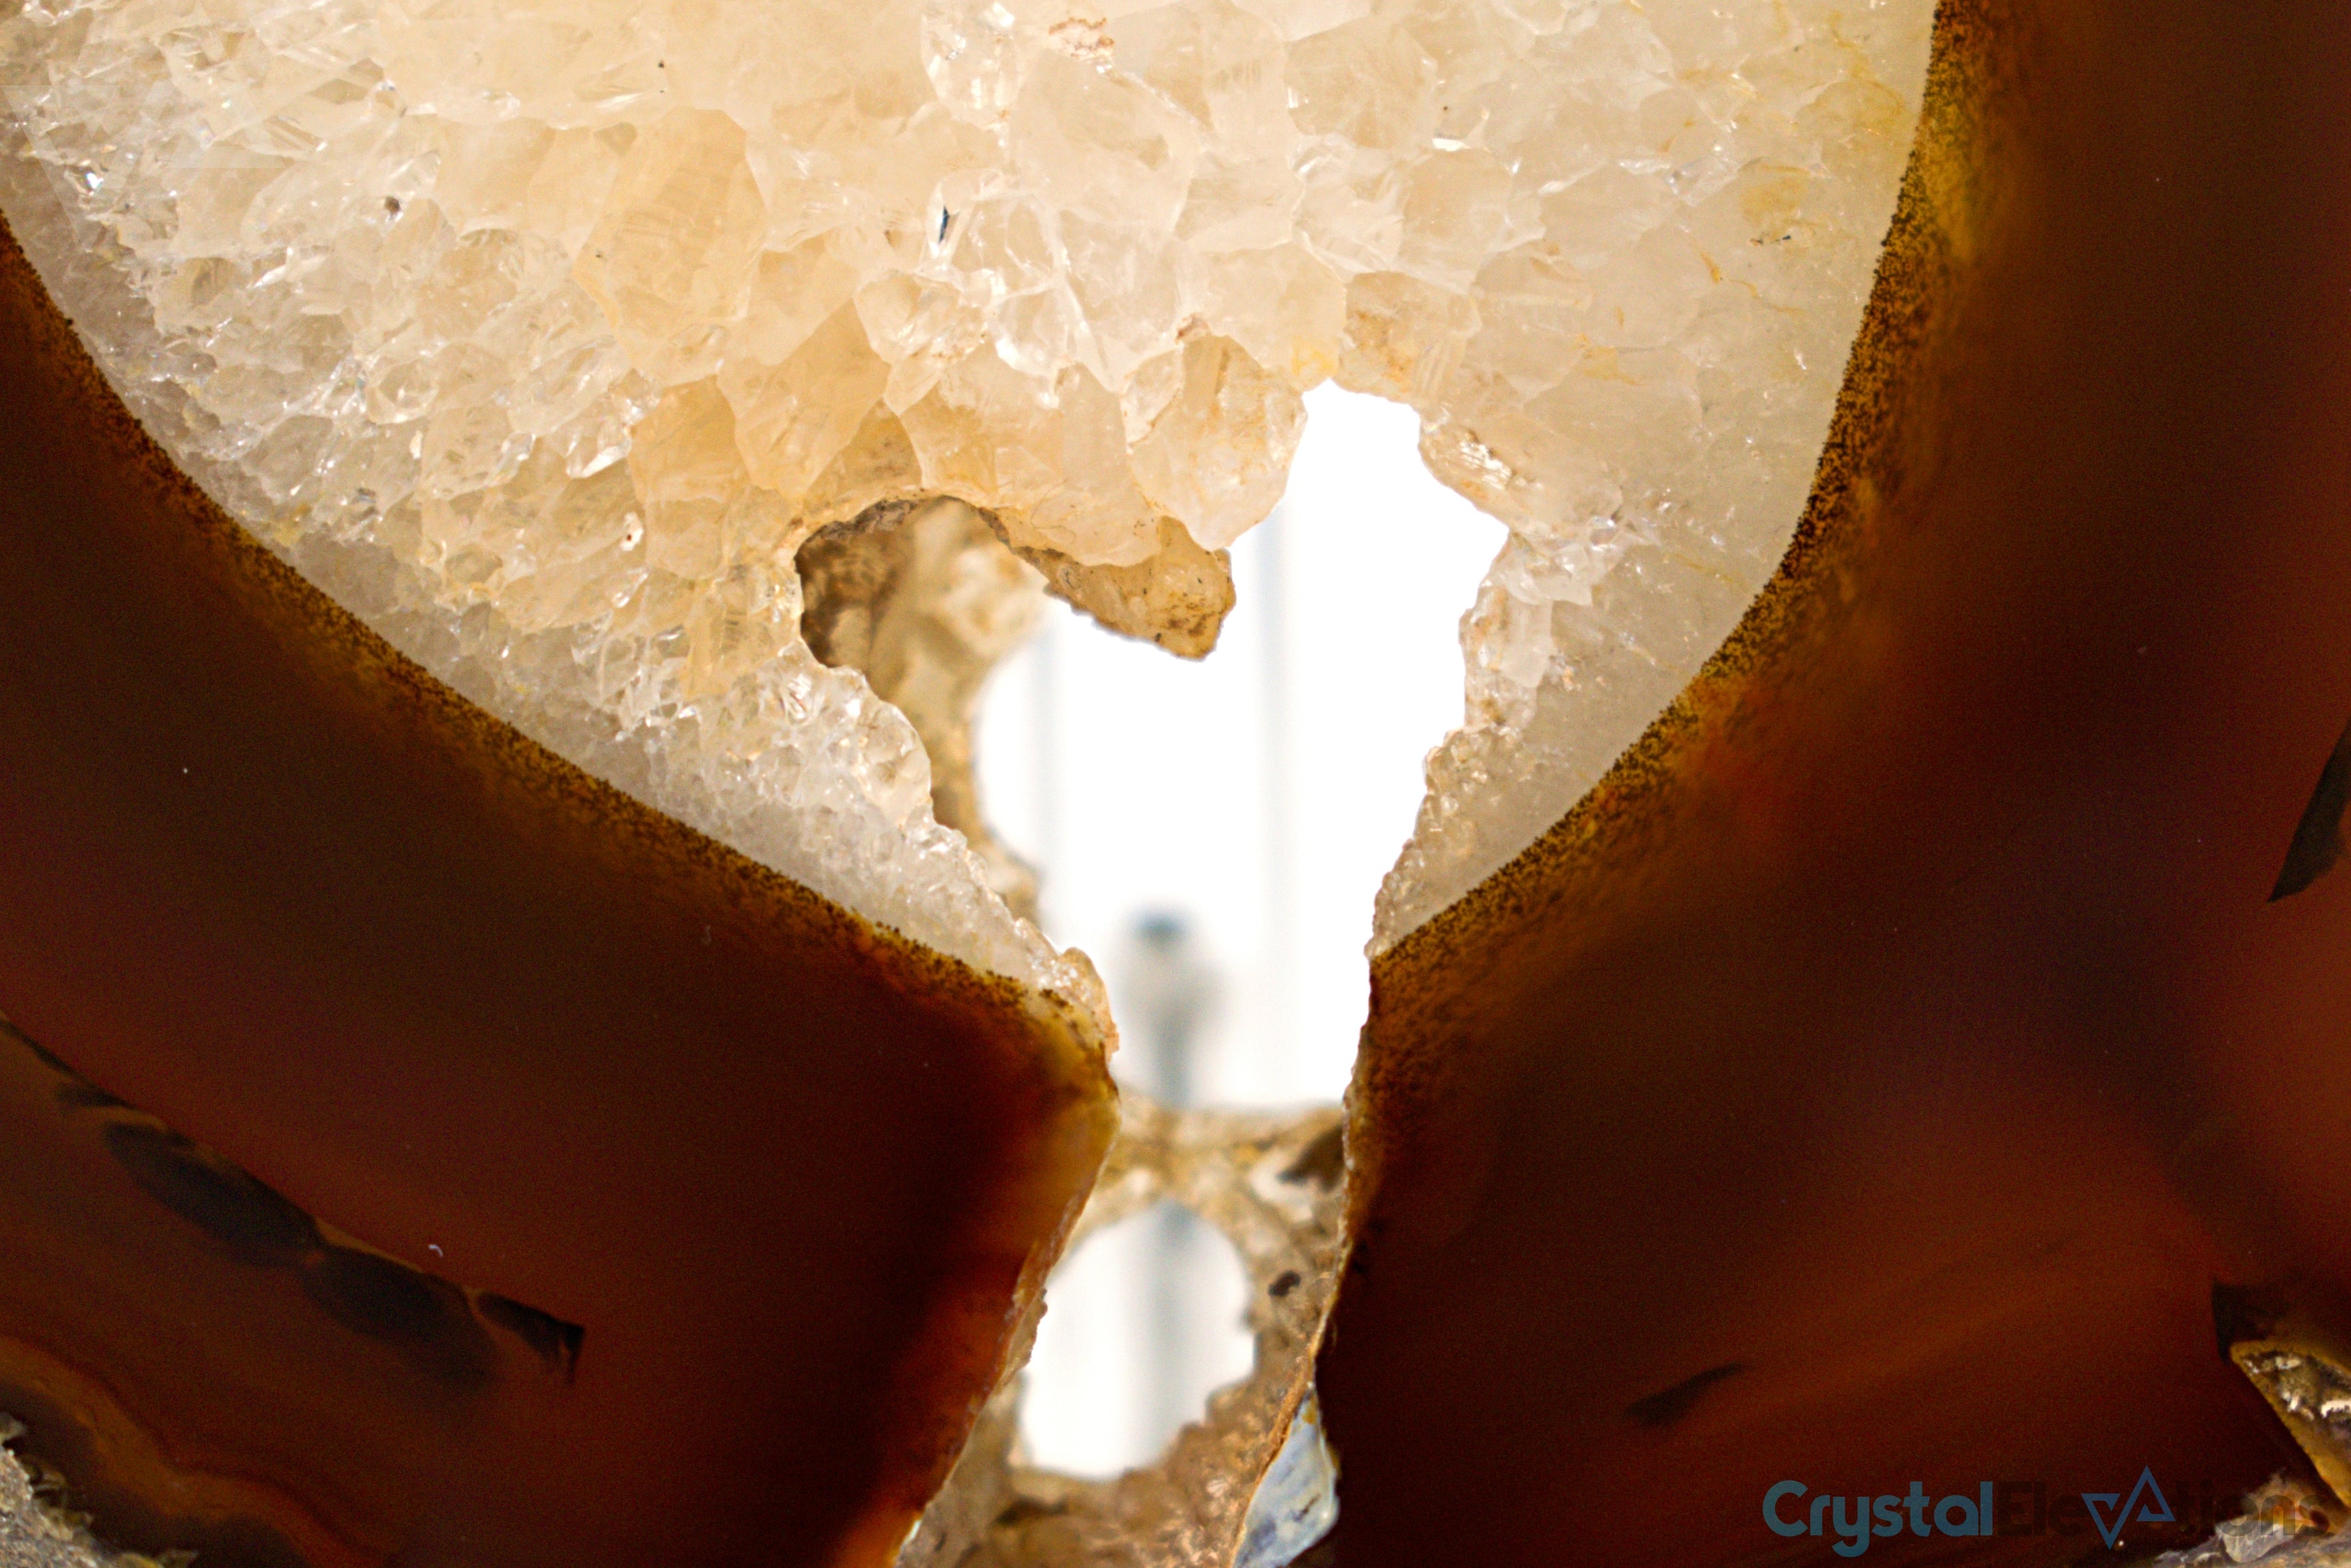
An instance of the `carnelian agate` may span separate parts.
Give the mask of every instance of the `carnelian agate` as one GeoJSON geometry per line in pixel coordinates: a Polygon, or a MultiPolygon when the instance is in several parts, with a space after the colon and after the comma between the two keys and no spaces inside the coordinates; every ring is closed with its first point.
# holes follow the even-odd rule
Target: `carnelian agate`
{"type": "MultiPolygon", "coordinates": [[[[2129,1489],[2150,1465],[2183,1517],[2300,1460],[2219,1345],[2244,1300],[2282,1299],[2339,1337],[2351,1310],[2351,867],[2271,901],[2351,711],[2351,7],[2146,0],[1959,0],[1941,18],[1928,115],[1813,507],[1790,560],[1731,644],[1590,798],[1511,867],[1379,961],[1352,1127],[1358,1241],[1322,1365],[1322,1394],[1343,1469],[1335,1559],[1346,1568],[1445,1564],[1831,1563],[1835,1533],[1783,1540],[1764,1526],[1764,1492],[1784,1479],[1823,1494],[1975,1494],[1983,1481],[2038,1483],[2047,1502],[2129,1489]]],[[[2070,1533],[1872,1541],[1868,1560],[2055,1563],[2103,1553],[2076,1504],[2070,1533]]],[[[2183,1542],[2135,1521],[2123,1539],[2140,1554],[2183,1542]]]]}
{"type": "Polygon", "coordinates": [[[1099,1046],[1052,1003],[916,950],[591,782],[440,690],[246,539],[170,468],[102,384],[10,241],[0,244],[0,1005],[15,1026],[0,1043],[0,1403],[117,1542],[230,1565],[884,1563],[949,1463],[1105,1146],[1113,1120],[1099,1046]]]}

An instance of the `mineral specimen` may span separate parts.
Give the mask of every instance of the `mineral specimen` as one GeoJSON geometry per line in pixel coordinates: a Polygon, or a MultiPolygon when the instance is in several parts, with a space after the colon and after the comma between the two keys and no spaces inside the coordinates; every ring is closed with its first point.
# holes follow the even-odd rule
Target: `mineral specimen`
{"type": "MultiPolygon", "coordinates": [[[[1254,1269],[1261,1359],[1154,1474],[1087,1488],[1019,1465],[1004,1376],[1107,1129],[1088,977],[1008,910],[1019,868],[974,845],[960,703],[1041,587],[1178,651],[1199,652],[1229,600],[1217,555],[1275,495],[1303,388],[1326,374],[1413,403],[1433,465],[1513,528],[1470,624],[1472,726],[1436,761],[1426,822],[1391,886],[1353,1136],[1354,1251],[1321,1376],[1347,1506],[1324,1556],[1380,1563],[1740,1561],[1774,1551],[1754,1507],[1770,1480],[1822,1464],[2097,1488],[2158,1464],[2241,1490],[2283,1453],[2272,1411],[2338,1478],[2344,1422],[2346,888],[2338,867],[2351,574],[2345,19],[2329,12],[1970,1],[1947,9],[1939,95],[1807,532],[1729,649],[1569,817],[1550,826],[1729,625],[1795,516],[1907,133],[1924,7],[1270,0],[1090,14],[947,5],[841,18],[816,7],[21,5],[4,21],[18,161],[0,198],[121,386],[186,472],[427,664],[561,752],[863,913],[1020,981],[989,983],[714,848],[486,724],[237,545],[78,381],[19,270],[5,342],[5,1000],[59,1049],[0,1040],[1,1222],[0,1397],[116,1531],[253,1562],[1270,1563],[1330,1516],[1307,1382],[1342,1245],[1330,1120],[1176,1117],[1133,1101],[1088,1222],[1169,1192],[1231,1232],[1254,1269]]],[[[2190,1561],[2332,1560],[2309,1517],[2257,1500],[2190,1561]]],[[[75,1552],[0,1469],[9,1551],[75,1552]]],[[[2029,1532],[1980,1549],[2008,1563],[2071,1561],[2078,1542],[2029,1532]]]]}
{"type": "MultiPolygon", "coordinates": [[[[1639,5],[1618,0],[1190,0],[1154,6],[898,1],[847,17],[835,4],[155,0],[33,0],[0,18],[7,114],[0,205],[148,430],[235,515],[424,667],[569,760],[872,919],[1104,1019],[1090,968],[1028,925],[1026,872],[988,840],[969,772],[969,698],[1044,588],[1120,630],[1199,656],[1233,600],[1222,550],[1280,497],[1307,389],[1329,377],[1413,405],[1434,468],[1513,529],[1471,619],[1470,728],[1432,763],[1429,807],[1378,916],[1383,940],[1410,928],[1514,853],[1575,797],[1728,628],[1793,525],[1892,197],[1923,67],[1927,0],[1639,5]]],[[[1254,1474],[1272,1463],[1301,1385],[1281,1373],[1225,1467],[1254,1474]]],[[[1232,1548],[1240,1516],[1213,1509],[1185,1525],[1211,1554],[1232,1548]]]]}
{"type": "MultiPolygon", "coordinates": [[[[1279,498],[1306,389],[1326,377],[1413,406],[1431,467],[1512,532],[1465,626],[1470,720],[1433,758],[1422,824],[1381,898],[1374,942],[1402,939],[1543,834],[1635,736],[1730,627],[1785,545],[1809,483],[1910,135],[1925,58],[1927,0],[1189,0],[1158,5],[898,1],[847,17],[831,2],[29,0],[0,20],[8,118],[0,202],[128,400],[175,462],[255,532],[430,670],[564,757],[875,922],[1011,980],[1043,1030],[1041,1057],[1080,1099],[1102,1004],[1082,955],[1057,953],[1025,919],[1025,872],[987,838],[968,766],[970,696],[1045,591],[1180,655],[1205,653],[1233,598],[1222,551],[1279,498]]],[[[1160,1474],[1086,1489],[1016,1463],[1001,1382],[974,1446],[906,1548],[913,1561],[1220,1563],[1287,1550],[1273,1511],[1320,1521],[1329,1480],[1298,1424],[1338,1251],[1335,1181],[1267,1171],[1319,1122],[1178,1123],[1135,1105],[1096,1213],[1133,1187],[1174,1191],[1236,1235],[1261,1274],[1259,1374],[1181,1438],[1160,1474]]],[[[1016,1334],[1055,1227],[1031,1213],[996,1284],[960,1387],[1016,1334]]],[[[1632,1399],[1663,1431],[1771,1379],[1733,1357],[1632,1399]]],[[[149,1105],[283,1150],[295,1132],[185,1085],[149,1105]]],[[[641,1514],[598,1534],[592,1512],[500,1552],[642,1552],[641,1514]]],[[[729,1498],[672,1557],[725,1561],[764,1514],[729,1498]]],[[[794,1524],[789,1551],[871,1556],[890,1496],[857,1526],[794,1524]]],[[[1411,1118],[1394,1066],[1367,1081],[1374,1155],[1411,1118]]],[[[1093,1146],[1073,1129],[1022,1191],[1044,1192],[1093,1146]]],[[[949,1060],[1002,1021],[977,1003],[938,1039],[949,1060]]],[[[802,1031],[844,1042],[859,1028],[812,1002],[802,1031]]],[[[854,961],[831,950],[802,970],[813,996],[854,961]]],[[[936,1436],[893,1475],[937,1477],[936,1436]]],[[[942,1379],[940,1431],[969,1422],[942,1379]]],[[[319,1272],[306,1250],[277,1282],[319,1272]]]]}

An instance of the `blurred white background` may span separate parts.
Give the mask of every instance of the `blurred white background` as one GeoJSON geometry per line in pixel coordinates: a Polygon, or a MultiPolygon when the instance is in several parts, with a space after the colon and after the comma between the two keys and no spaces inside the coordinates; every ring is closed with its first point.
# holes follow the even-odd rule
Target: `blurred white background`
{"type": "MultiPolygon", "coordinates": [[[[1280,508],[1232,550],[1238,601],[1212,655],[1196,664],[1112,635],[1055,601],[1040,635],[997,673],[983,702],[977,744],[984,807],[1002,839],[1040,871],[1044,929],[1092,956],[1108,983],[1124,1042],[1113,1067],[1122,1079],[1175,1104],[1274,1106],[1337,1099],[1344,1091],[1367,999],[1366,943],[1376,888],[1412,830],[1423,792],[1424,756],[1463,716],[1458,626],[1504,530],[1433,479],[1420,461],[1411,410],[1326,385],[1307,396],[1309,421],[1280,508]]],[[[1250,1345],[1238,1324],[1245,1282],[1228,1245],[1180,1210],[1165,1206],[1088,1241],[1054,1275],[1024,1401],[1022,1428],[1035,1461],[1075,1473],[1103,1476],[1151,1459],[1212,1388],[1248,1371],[1250,1345]]]]}

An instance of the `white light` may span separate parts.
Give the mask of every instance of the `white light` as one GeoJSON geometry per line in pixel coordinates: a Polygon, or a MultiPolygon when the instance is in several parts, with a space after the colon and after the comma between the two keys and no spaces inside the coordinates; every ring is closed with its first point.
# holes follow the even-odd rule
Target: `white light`
{"type": "Polygon", "coordinates": [[[1239,1259],[1222,1234],[1174,1204],[1165,1202],[1088,1238],[1064,1261],[1047,1283],[1047,1307],[1026,1376],[1020,1415],[1021,1438],[1029,1462],[1071,1475],[1105,1479],[1154,1461],[1185,1423],[1199,1419],[1213,1390],[1247,1376],[1252,1366],[1252,1341],[1243,1324],[1249,1286],[1239,1259]]]}
{"type": "MultiPolygon", "coordinates": [[[[1277,1106],[1337,1098],[1345,1089],[1369,990],[1364,952],[1376,888],[1416,823],[1426,753],[1463,717],[1458,624],[1505,531],[1434,480],[1418,458],[1411,410],[1327,386],[1307,395],[1310,421],[1280,511],[1233,547],[1238,602],[1214,653],[1196,664],[1112,634],[1056,603],[1040,637],[995,675],[980,714],[977,750],[984,808],[1001,838],[1040,870],[1043,928],[1058,942],[1085,949],[1102,969],[1125,1044],[1113,1066],[1125,1082],[1191,1104],[1277,1106]],[[1201,993],[1177,1023],[1168,1024],[1171,975],[1201,993]],[[1184,937],[1175,957],[1140,931],[1152,919],[1184,937]],[[1189,1033],[1180,1067],[1155,1033],[1189,1033]]],[[[1165,1207],[1089,1239],[1054,1275],[1023,1398],[1020,1427],[1032,1463],[1097,1478],[1151,1461],[1213,1388],[1248,1372],[1250,1343],[1238,1323],[1246,1284],[1228,1244],[1204,1224],[1173,1225],[1165,1207]]]]}
{"type": "Polygon", "coordinates": [[[1181,916],[1218,992],[1202,1024],[1188,1074],[1199,1103],[1272,1106],[1337,1097],[1344,1089],[1368,994],[1364,949],[1377,887],[1413,828],[1422,795],[1424,756],[1463,716],[1458,625],[1505,531],[1429,475],[1416,452],[1416,418],[1408,409],[1326,385],[1307,395],[1310,419],[1280,511],[1233,547],[1238,601],[1215,652],[1196,664],[1112,634],[1056,603],[1040,637],[996,674],[979,718],[978,753],[985,809],[1002,838],[1041,870],[1043,927],[1056,941],[1085,949],[1102,966],[1123,1028],[1134,923],[1152,913],[1181,916]]]}

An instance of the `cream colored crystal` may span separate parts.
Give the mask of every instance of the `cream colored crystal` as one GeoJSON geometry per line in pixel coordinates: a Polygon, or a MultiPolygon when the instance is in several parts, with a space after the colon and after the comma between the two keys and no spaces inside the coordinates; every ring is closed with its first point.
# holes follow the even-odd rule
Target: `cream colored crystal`
{"type": "Polygon", "coordinates": [[[1228,593],[1213,557],[1279,500],[1309,387],[1328,376],[1414,406],[1432,468],[1513,531],[1466,625],[1470,720],[1433,759],[1423,825],[1382,896],[1381,940],[1425,919],[1554,821],[1714,646],[1782,549],[1808,482],[1905,153],[1923,68],[1929,0],[1194,0],[1078,8],[1068,0],[888,0],[847,17],[833,0],[28,0],[0,26],[11,135],[51,181],[14,180],[10,214],[151,424],[231,508],[426,663],[569,755],[863,911],[991,969],[1083,988],[1044,942],[998,906],[983,867],[927,815],[920,747],[856,678],[818,665],[797,637],[791,553],[809,534],[884,505],[949,494],[984,511],[1064,597],[1182,652],[1203,652],[1228,593]]]}
{"type": "Polygon", "coordinates": [[[1034,918],[1036,875],[989,835],[981,811],[975,774],[971,713],[980,686],[994,665],[1030,633],[1041,606],[1043,580],[1002,542],[985,515],[950,499],[918,504],[884,503],[801,544],[796,557],[806,606],[800,629],[813,654],[829,666],[858,670],[877,695],[907,716],[929,759],[932,805],[936,820],[962,833],[987,868],[991,887],[1023,918],[1034,918]]]}
{"type": "Polygon", "coordinates": [[[23,1428],[5,1412],[0,1412],[0,1568],[184,1568],[186,1553],[172,1553],[165,1563],[140,1554],[110,1552],[88,1533],[87,1521],[70,1510],[61,1490],[47,1477],[36,1477],[7,1446],[22,1436],[23,1428]]]}

